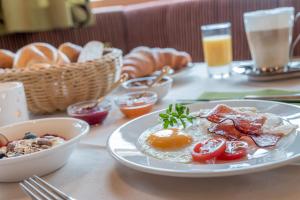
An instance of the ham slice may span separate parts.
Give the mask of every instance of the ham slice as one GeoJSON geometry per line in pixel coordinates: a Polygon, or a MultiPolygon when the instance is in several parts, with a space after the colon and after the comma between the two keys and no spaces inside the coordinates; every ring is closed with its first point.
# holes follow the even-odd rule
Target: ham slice
{"type": "Polygon", "coordinates": [[[267,119],[263,116],[258,114],[246,112],[242,112],[225,105],[221,104],[215,107],[206,117],[210,122],[216,123],[207,130],[218,135],[221,135],[225,137],[230,140],[239,140],[244,137],[248,137],[248,139],[253,141],[258,147],[270,147],[276,145],[282,135],[268,134],[262,134],[262,127],[267,119]]]}
{"type": "Polygon", "coordinates": [[[232,120],[227,119],[217,124],[214,124],[212,127],[208,128],[208,131],[215,134],[223,136],[230,140],[238,140],[241,136],[241,135],[240,131],[236,129],[234,124],[232,120]]]}
{"type": "Polygon", "coordinates": [[[252,114],[238,111],[228,106],[222,104],[218,105],[211,111],[211,113],[210,111],[206,117],[209,121],[216,123],[220,123],[225,120],[228,119],[233,121],[235,128],[242,132],[243,134],[260,135],[262,132],[262,127],[266,119],[262,116],[256,114],[252,114]]]}

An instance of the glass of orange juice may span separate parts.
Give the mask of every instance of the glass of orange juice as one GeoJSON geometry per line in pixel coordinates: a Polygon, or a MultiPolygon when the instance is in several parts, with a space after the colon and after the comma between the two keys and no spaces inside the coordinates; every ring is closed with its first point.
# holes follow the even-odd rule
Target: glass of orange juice
{"type": "Polygon", "coordinates": [[[223,23],[221,24],[215,24],[205,25],[201,26],[202,36],[202,40],[204,56],[205,64],[206,62],[209,77],[220,79],[221,78],[225,78],[229,77],[231,68],[232,58],[232,46],[231,27],[231,23],[223,23]]]}

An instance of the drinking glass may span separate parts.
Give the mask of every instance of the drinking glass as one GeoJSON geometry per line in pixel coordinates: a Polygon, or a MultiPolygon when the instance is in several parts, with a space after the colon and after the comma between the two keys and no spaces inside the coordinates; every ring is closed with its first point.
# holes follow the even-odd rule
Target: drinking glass
{"type": "Polygon", "coordinates": [[[205,25],[201,26],[202,38],[203,49],[204,55],[204,59],[206,64],[209,77],[216,78],[216,79],[225,78],[229,77],[231,68],[232,58],[232,46],[231,27],[231,23],[223,23],[221,24],[215,24],[205,25]]]}

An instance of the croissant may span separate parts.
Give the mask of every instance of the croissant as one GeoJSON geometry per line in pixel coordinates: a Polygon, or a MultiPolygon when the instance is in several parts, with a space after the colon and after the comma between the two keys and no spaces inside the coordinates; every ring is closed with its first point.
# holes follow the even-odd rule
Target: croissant
{"type": "Polygon", "coordinates": [[[141,47],[137,47],[124,57],[122,71],[122,73],[127,73],[130,78],[134,78],[148,76],[152,74],[156,71],[161,70],[166,65],[170,67],[176,71],[186,67],[189,62],[191,62],[191,57],[188,53],[171,48],[157,48],[141,47]]]}

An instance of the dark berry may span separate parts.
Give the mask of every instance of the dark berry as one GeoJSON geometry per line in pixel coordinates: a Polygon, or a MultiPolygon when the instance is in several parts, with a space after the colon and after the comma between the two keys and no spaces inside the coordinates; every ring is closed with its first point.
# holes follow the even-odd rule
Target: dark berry
{"type": "Polygon", "coordinates": [[[38,137],[33,133],[31,132],[28,132],[24,134],[26,135],[22,138],[25,139],[34,139],[38,137]]]}
{"type": "Polygon", "coordinates": [[[0,153],[0,159],[4,158],[6,155],[2,153],[0,153]]]}

